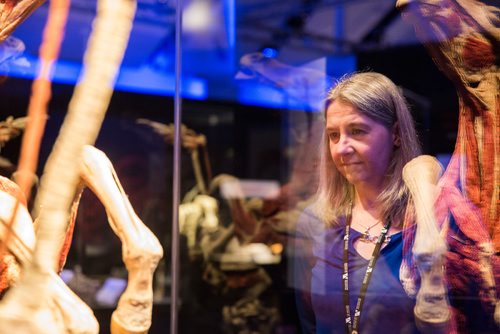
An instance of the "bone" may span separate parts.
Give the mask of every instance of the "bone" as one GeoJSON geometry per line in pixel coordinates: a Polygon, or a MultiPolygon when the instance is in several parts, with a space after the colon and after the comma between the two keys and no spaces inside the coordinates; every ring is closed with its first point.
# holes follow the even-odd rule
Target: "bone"
{"type": "Polygon", "coordinates": [[[481,276],[484,282],[485,288],[486,286],[485,292],[488,296],[490,301],[492,301],[494,308],[495,308],[493,317],[496,324],[500,329],[500,301],[497,296],[496,284],[492,266],[492,258],[494,255],[494,248],[491,242],[483,242],[478,245],[479,251],[480,249],[479,256],[480,268],[481,276]]]}
{"type": "Polygon", "coordinates": [[[406,164],[403,170],[403,179],[410,191],[416,208],[417,228],[414,252],[438,252],[440,256],[448,249],[444,240],[440,235],[434,212],[434,206],[438,193],[437,183],[442,172],[442,168],[438,161],[434,157],[423,155],[412,160],[406,164]]]}
{"type": "MultiPolygon", "coordinates": [[[[31,291],[24,289],[15,289],[7,293],[0,307],[0,321],[2,324],[0,333],[39,334],[67,333],[76,334],[95,334],[99,333],[99,325],[93,314],[92,310],[71,291],[58,275],[54,273],[49,276],[48,291],[46,293],[49,297],[42,301],[38,300],[38,296],[35,297],[31,294],[25,293],[31,291]],[[19,304],[19,300],[25,301],[19,304]]],[[[44,288],[46,287],[39,283],[44,281],[45,277],[40,277],[36,275],[30,276],[25,275],[22,279],[24,283],[37,288],[44,288]]]]}
{"type": "Polygon", "coordinates": [[[421,331],[431,333],[445,332],[451,315],[448,301],[443,268],[445,252],[447,251],[447,246],[439,231],[434,212],[434,204],[437,197],[437,183],[443,169],[434,157],[424,155],[416,158],[407,163],[403,170],[403,179],[410,191],[416,210],[417,229],[413,251],[416,264],[421,276],[421,286],[417,294],[416,305],[414,309],[417,324],[421,331]]]}
{"type": "MultiPolygon", "coordinates": [[[[48,298],[43,301],[40,307],[38,299],[28,294],[32,290],[14,289],[8,292],[0,306],[0,333],[59,333],[94,334],[99,332],[99,327],[91,309],[77,297],[55,273],[49,273],[48,298]],[[26,302],[19,303],[20,298],[26,302]]],[[[13,232],[9,240],[8,249],[23,266],[29,265],[35,245],[35,234],[32,220],[25,206],[19,206],[14,217],[13,232]]],[[[10,218],[16,203],[16,198],[4,192],[0,192],[0,238],[0,242],[4,242],[6,234],[6,223],[10,218]]],[[[26,275],[20,278],[26,280],[25,284],[29,284],[40,288],[39,279],[36,275],[27,277],[26,275]]]]}
{"type": "Polygon", "coordinates": [[[218,203],[216,199],[208,195],[199,195],[195,197],[194,202],[202,207],[204,215],[204,217],[201,223],[201,227],[205,229],[209,232],[213,232],[217,229],[219,225],[218,210],[218,203]]]}
{"type": "MultiPolygon", "coordinates": [[[[25,207],[17,205],[17,200],[2,192],[2,218],[8,224],[2,224],[1,234],[3,242],[23,265],[24,273],[18,282],[12,282],[13,288],[6,295],[1,304],[0,320],[2,324],[0,333],[97,333],[99,328],[91,310],[74,294],[68,288],[52,270],[39,270],[32,262],[35,245],[35,236],[31,219],[25,207]]],[[[35,81],[33,92],[29,107],[30,122],[27,131],[31,140],[23,138],[23,149],[21,155],[28,156],[28,160],[20,158],[20,171],[16,174],[21,176],[21,190],[26,193],[27,184],[34,172],[38,154],[33,148],[39,146],[39,141],[33,139],[41,135],[41,131],[30,131],[38,127],[38,116],[43,115],[50,95],[50,86],[43,70],[39,73],[45,80],[42,88],[38,77],[35,81]],[[29,151],[25,146],[28,141],[29,151]],[[31,163],[27,168],[27,160],[31,163]]],[[[57,56],[61,41],[67,14],[68,2],[63,0],[51,2],[40,55],[43,64],[51,63],[57,56]]],[[[0,25],[0,40],[4,40],[18,24],[43,2],[31,0],[11,0],[2,2],[0,25]]],[[[46,71],[48,66],[42,66],[46,71]]]]}
{"type": "MultiPolygon", "coordinates": [[[[206,150],[207,142],[205,135],[196,133],[195,131],[182,124],[180,134],[182,142],[182,147],[186,149],[190,152],[192,164],[196,182],[197,190],[202,194],[207,194],[207,185],[203,173],[202,166],[200,162],[199,151],[201,149],[204,155],[204,165],[207,183],[212,179],[211,168],[206,150]]],[[[174,140],[175,128],[174,124],[165,124],[153,121],[147,119],[139,118],[136,123],[149,126],[153,131],[162,136],[165,141],[170,144],[174,144],[174,140]]]]}
{"type": "Polygon", "coordinates": [[[84,57],[84,70],[82,78],[76,86],[61,130],[45,166],[35,204],[35,215],[38,221],[37,240],[31,262],[25,266],[23,276],[18,285],[11,289],[2,304],[3,312],[2,330],[11,329],[10,333],[66,333],[61,318],[48,303],[52,302],[53,290],[51,286],[52,278],[58,265],[61,247],[65,239],[70,208],[80,181],[79,167],[83,146],[95,142],[111,98],[114,84],[128,42],[137,3],[132,0],[98,0],[97,17],[93,23],[93,28],[84,57]]]}
{"type": "Polygon", "coordinates": [[[8,0],[6,1],[2,1],[0,5],[0,42],[6,39],[14,31],[17,26],[27,18],[36,9],[46,1],[44,0],[8,0]]]}
{"type": "Polygon", "coordinates": [[[35,208],[43,208],[39,213],[39,229],[37,233],[37,244],[33,260],[41,267],[46,267],[56,268],[61,244],[64,240],[70,207],[79,181],[79,168],[81,153],[84,145],[94,143],[98,134],[112,95],[114,82],[126,48],[135,12],[135,2],[130,0],[99,0],[98,5],[97,16],[93,23],[93,29],[84,58],[85,71],[82,78],[75,88],[65,119],[50,155],[45,166],[35,204],[35,208]]]}
{"type": "Polygon", "coordinates": [[[198,226],[198,221],[203,215],[203,209],[201,205],[197,203],[192,202],[190,203],[184,203],[179,206],[179,228],[180,232],[186,236],[187,240],[187,245],[190,250],[194,249],[196,245],[196,238],[198,226]]]}
{"type": "Polygon", "coordinates": [[[207,233],[213,233],[217,231],[219,227],[218,208],[218,204],[216,199],[208,195],[201,195],[196,196],[191,202],[183,203],[179,206],[179,231],[186,236],[190,259],[194,259],[202,249],[200,239],[202,240],[207,233]]]}
{"type": "Polygon", "coordinates": [[[83,164],[81,170],[81,175],[86,184],[97,196],[105,207],[110,225],[122,242],[122,257],[128,271],[128,284],[127,288],[119,300],[117,309],[113,313],[111,323],[111,330],[112,334],[131,333],[147,333],[151,323],[152,306],[153,298],[152,284],[153,274],[163,254],[163,250],[159,241],[155,236],[139,218],[134,211],[119,181],[112,164],[103,152],[91,146],[85,146],[83,153],[83,164]]]}
{"type": "MultiPolygon", "coordinates": [[[[25,264],[30,261],[35,244],[35,234],[31,217],[26,208],[22,205],[20,205],[14,218],[14,223],[12,227],[13,236],[9,243],[8,247],[20,262],[25,264]]],[[[1,221],[0,228],[0,236],[4,241],[4,237],[7,233],[7,225],[11,217],[13,208],[15,207],[16,198],[2,191],[0,191],[0,212],[0,217],[1,221]]]]}

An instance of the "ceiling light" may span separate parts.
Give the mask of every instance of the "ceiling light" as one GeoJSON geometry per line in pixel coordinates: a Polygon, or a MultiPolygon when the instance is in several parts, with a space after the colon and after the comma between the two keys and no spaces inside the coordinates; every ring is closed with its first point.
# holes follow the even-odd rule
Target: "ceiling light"
{"type": "Polygon", "coordinates": [[[211,22],[212,17],[210,5],[209,1],[198,0],[193,2],[183,11],[183,29],[186,31],[196,32],[201,31],[208,28],[211,22]]]}

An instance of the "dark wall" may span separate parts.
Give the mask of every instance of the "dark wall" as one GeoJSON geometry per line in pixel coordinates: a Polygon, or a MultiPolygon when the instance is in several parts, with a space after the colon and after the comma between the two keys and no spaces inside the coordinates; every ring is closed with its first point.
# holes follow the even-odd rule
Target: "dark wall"
{"type": "Polygon", "coordinates": [[[451,82],[437,68],[423,46],[409,46],[411,47],[398,48],[362,53],[358,54],[358,69],[363,70],[373,70],[383,73],[393,80],[396,84],[410,91],[408,99],[414,113],[425,152],[431,154],[452,153],[456,138],[458,122],[458,101],[455,89],[451,82]],[[427,109],[418,99],[427,100],[430,105],[427,109]],[[412,98],[412,93],[416,94],[417,99],[412,98]]]}

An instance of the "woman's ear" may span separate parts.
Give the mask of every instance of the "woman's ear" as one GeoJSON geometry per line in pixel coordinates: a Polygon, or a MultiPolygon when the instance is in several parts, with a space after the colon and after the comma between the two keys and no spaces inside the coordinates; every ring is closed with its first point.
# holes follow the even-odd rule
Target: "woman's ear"
{"type": "Polygon", "coordinates": [[[393,126],[392,131],[393,143],[395,147],[400,147],[401,143],[401,139],[399,133],[400,133],[399,128],[399,124],[397,121],[393,126]]]}

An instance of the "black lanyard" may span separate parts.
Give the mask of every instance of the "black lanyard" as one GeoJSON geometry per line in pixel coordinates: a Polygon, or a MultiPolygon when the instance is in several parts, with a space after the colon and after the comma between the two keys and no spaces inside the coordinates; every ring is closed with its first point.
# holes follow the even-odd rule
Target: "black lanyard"
{"type": "Polygon", "coordinates": [[[366,293],[371,276],[377,260],[379,258],[381,247],[384,242],[391,223],[389,222],[385,224],[378,239],[371,257],[368,264],[357,301],[353,319],[351,319],[348,278],[348,255],[349,235],[351,220],[351,215],[349,214],[346,221],[344,241],[343,258],[343,273],[342,277],[343,283],[343,299],[345,310],[345,314],[346,334],[358,334],[359,321],[366,293]]]}

